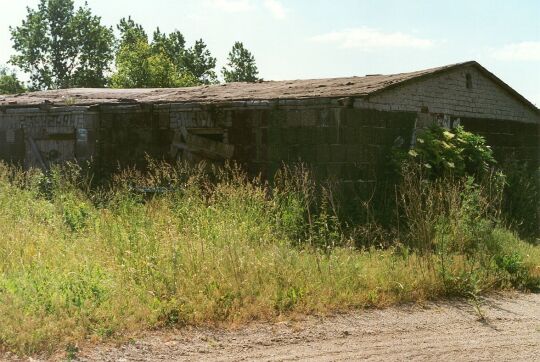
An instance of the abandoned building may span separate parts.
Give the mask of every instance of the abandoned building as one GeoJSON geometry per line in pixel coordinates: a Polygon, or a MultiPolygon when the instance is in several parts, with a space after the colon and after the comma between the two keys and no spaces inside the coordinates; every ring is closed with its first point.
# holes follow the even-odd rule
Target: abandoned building
{"type": "Polygon", "coordinates": [[[302,161],[310,165],[317,178],[333,177],[345,183],[366,183],[373,182],[387,152],[395,145],[406,147],[415,142],[416,131],[434,122],[450,127],[462,124],[465,129],[483,134],[499,159],[511,156],[538,165],[539,156],[540,112],[538,108],[478,63],[472,61],[436,68],[401,74],[328,79],[237,83],[173,89],[70,89],[45,91],[0,97],[0,158],[29,167],[47,168],[51,163],[72,160],[83,161],[92,159],[100,168],[114,168],[120,165],[135,165],[144,163],[145,155],[158,159],[219,160],[232,159],[243,165],[252,173],[272,174],[284,162],[302,161]]]}

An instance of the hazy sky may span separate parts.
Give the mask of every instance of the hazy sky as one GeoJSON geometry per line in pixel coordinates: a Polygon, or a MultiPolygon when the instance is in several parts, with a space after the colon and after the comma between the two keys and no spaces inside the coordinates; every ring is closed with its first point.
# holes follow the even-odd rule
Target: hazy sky
{"type": "MultiPolygon", "coordinates": [[[[475,59],[534,103],[540,106],[540,0],[464,0],[440,1],[434,0],[236,0],[86,0],[94,13],[101,16],[106,25],[116,25],[121,17],[130,15],[151,33],[158,25],[162,31],[181,30],[189,44],[202,37],[218,60],[220,69],[235,40],[242,41],[255,55],[261,76],[268,80],[329,77],[403,72],[475,59]]],[[[9,26],[19,25],[26,13],[26,6],[36,7],[38,0],[0,0],[0,64],[6,63],[12,53],[9,26]]]]}

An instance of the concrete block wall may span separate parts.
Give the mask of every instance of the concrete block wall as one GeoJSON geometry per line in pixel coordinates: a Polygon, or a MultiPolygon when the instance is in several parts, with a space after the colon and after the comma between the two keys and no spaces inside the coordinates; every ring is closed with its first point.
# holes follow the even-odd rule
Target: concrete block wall
{"type": "MultiPolygon", "coordinates": [[[[31,148],[27,145],[29,137],[38,142],[51,144],[57,144],[58,158],[61,161],[77,159],[81,161],[87,160],[94,154],[97,137],[95,130],[98,120],[97,113],[89,111],[87,107],[63,107],[53,109],[31,108],[19,108],[7,109],[0,114],[0,158],[29,167],[34,166],[32,159],[31,148]],[[64,148],[65,144],[70,143],[69,147],[64,148]]],[[[47,161],[47,154],[43,154],[43,159],[47,161]]]]}
{"type": "Polygon", "coordinates": [[[132,104],[134,105],[120,105],[101,106],[99,110],[99,123],[97,130],[99,137],[99,144],[95,155],[98,166],[105,172],[112,171],[119,166],[143,166],[147,156],[156,159],[167,159],[172,136],[168,111],[161,109],[155,109],[150,105],[132,104]]]}
{"type": "Polygon", "coordinates": [[[479,134],[485,137],[487,143],[492,147],[496,159],[501,163],[503,163],[508,160],[515,160],[521,162],[526,162],[529,166],[536,167],[540,166],[540,124],[536,123],[522,123],[513,121],[499,122],[490,119],[462,117],[460,120],[465,129],[479,134]]]}
{"type": "Polygon", "coordinates": [[[463,67],[424,79],[420,79],[366,98],[358,98],[353,105],[357,108],[364,108],[391,111],[405,111],[437,113],[473,118],[482,118],[505,121],[514,121],[528,123],[540,123],[540,115],[482,73],[473,66],[463,67]],[[467,73],[471,78],[472,87],[467,89],[467,73]]]}
{"type": "Polygon", "coordinates": [[[322,180],[329,178],[356,187],[360,185],[372,185],[384,172],[389,151],[395,145],[406,147],[410,144],[416,117],[415,112],[387,112],[349,108],[323,106],[313,102],[304,108],[301,103],[282,107],[268,106],[254,109],[247,107],[211,107],[170,105],[166,111],[160,110],[169,114],[171,131],[176,133],[180,127],[221,129],[224,133],[224,142],[234,145],[234,160],[245,166],[251,174],[261,174],[266,178],[271,178],[283,163],[303,162],[310,168],[317,179],[322,180]]]}
{"type": "Polygon", "coordinates": [[[394,145],[408,146],[411,140],[416,114],[408,112],[386,112],[348,108],[332,108],[320,107],[282,109],[231,111],[232,126],[229,130],[230,142],[235,145],[235,158],[240,162],[247,165],[252,174],[260,173],[270,179],[283,163],[303,162],[311,169],[315,178],[319,180],[332,179],[340,182],[343,186],[355,189],[355,194],[360,194],[370,189],[384,173],[389,153],[394,145]]]}

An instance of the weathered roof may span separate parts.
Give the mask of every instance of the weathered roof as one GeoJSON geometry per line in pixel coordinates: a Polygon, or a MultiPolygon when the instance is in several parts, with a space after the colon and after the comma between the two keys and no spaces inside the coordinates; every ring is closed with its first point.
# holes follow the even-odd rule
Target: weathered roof
{"type": "Polygon", "coordinates": [[[125,103],[220,103],[236,101],[261,100],[329,98],[352,97],[364,97],[411,81],[420,79],[461,66],[472,65],[477,67],[501,86],[505,88],[514,96],[538,110],[535,106],[501,80],[474,61],[470,61],[434,68],[406,73],[387,75],[370,75],[362,77],[354,77],[280,81],[267,81],[255,83],[233,83],[183,88],[149,88],[127,89],[91,88],[77,88],[42,91],[26,93],[16,95],[0,97],[0,106],[14,107],[27,106],[47,103],[60,106],[69,105],[87,105],[125,103]]]}

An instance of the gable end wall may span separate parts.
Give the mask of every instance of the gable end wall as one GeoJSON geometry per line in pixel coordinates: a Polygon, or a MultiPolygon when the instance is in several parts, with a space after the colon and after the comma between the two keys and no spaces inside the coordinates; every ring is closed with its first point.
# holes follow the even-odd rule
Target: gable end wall
{"type": "Polygon", "coordinates": [[[465,66],[457,69],[391,89],[367,98],[357,99],[353,105],[357,108],[364,108],[388,111],[410,111],[419,112],[426,107],[429,113],[436,113],[474,118],[482,118],[533,123],[540,123],[540,115],[527,106],[473,66],[465,66]],[[472,88],[468,89],[466,85],[466,73],[472,74],[472,88]]]}

